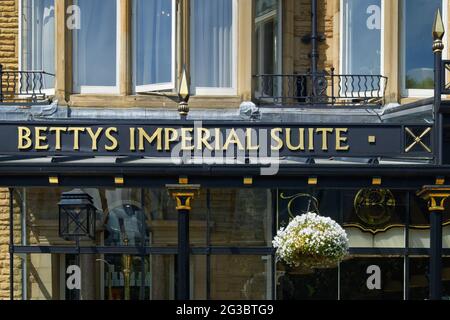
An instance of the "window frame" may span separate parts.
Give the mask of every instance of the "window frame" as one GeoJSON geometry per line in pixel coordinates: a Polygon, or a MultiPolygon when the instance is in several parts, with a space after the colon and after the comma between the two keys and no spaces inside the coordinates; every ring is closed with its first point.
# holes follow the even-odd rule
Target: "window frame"
{"type": "MultiPolygon", "coordinates": [[[[18,67],[20,71],[39,71],[41,70],[23,70],[24,65],[23,56],[24,50],[25,48],[23,40],[24,30],[23,31],[24,26],[23,21],[25,11],[23,7],[25,0],[19,0],[18,13],[18,46],[19,50],[18,55],[18,67]]],[[[42,93],[49,96],[54,96],[56,91],[55,89],[56,85],[56,79],[55,77],[53,88],[41,89],[42,93]]],[[[55,36],[54,42],[55,58],[56,59],[56,46],[57,46],[56,33],[57,26],[56,25],[56,0],[54,0],[53,4],[55,8],[54,16],[55,20],[54,32],[55,36]]],[[[55,59],[54,65],[56,71],[56,61],[55,59]]],[[[34,53],[32,51],[32,56],[34,53]]],[[[47,70],[42,70],[43,72],[47,70]]]]}
{"type": "MultiPolygon", "coordinates": [[[[78,68],[75,68],[77,59],[76,51],[77,47],[77,38],[76,33],[72,31],[72,55],[73,59],[72,68],[72,81],[73,87],[72,94],[120,94],[120,67],[122,63],[121,58],[121,48],[122,38],[121,27],[123,23],[121,16],[121,9],[120,0],[116,0],[116,86],[93,86],[81,85],[77,84],[78,68]]],[[[78,5],[78,0],[73,0],[73,5],[78,5]]]]}
{"type": "MultiPolygon", "coordinates": [[[[194,81],[192,81],[190,88],[193,95],[198,96],[236,96],[238,91],[237,79],[238,71],[238,35],[239,37],[238,29],[239,19],[238,4],[237,0],[232,0],[232,48],[231,52],[232,58],[231,79],[231,87],[197,87],[194,85],[194,81]]],[[[193,39],[192,32],[190,32],[188,36],[189,36],[189,56],[195,55],[195,49],[192,45],[193,39]]],[[[189,20],[190,30],[194,29],[193,28],[193,20],[191,13],[193,3],[191,1],[188,8],[189,12],[187,13],[189,20]]],[[[193,66],[190,59],[189,64],[189,69],[192,70],[193,66]]],[[[191,72],[192,78],[194,77],[191,72]]]]}
{"type": "MultiPolygon", "coordinates": [[[[257,23],[266,23],[273,19],[277,19],[278,28],[276,36],[278,40],[276,46],[277,64],[275,73],[279,74],[283,73],[283,14],[283,7],[282,2],[283,1],[279,0],[278,3],[277,9],[272,11],[268,12],[262,16],[254,19],[253,34],[255,38],[255,48],[258,48],[263,42],[261,35],[259,41],[256,41],[257,23]]],[[[260,62],[256,51],[254,56],[257,73],[259,74],[260,66],[260,62]]],[[[259,90],[261,88],[257,85],[255,88],[255,96],[260,98],[263,94],[263,92],[259,90]]],[[[281,95],[282,89],[281,83],[278,87],[278,92],[273,95],[281,95]]],[[[263,100],[271,101],[271,98],[263,98],[263,100]]],[[[279,82],[282,79],[278,79],[279,82]]]]}
{"type": "MultiPolygon", "coordinates": [[[[348,34],[349,27],[344,18],[344,0],[340,0],[340,10],[339,19],[340,23],[339,30],[340,35],[339,40],[340,46],[339,53],[340,57],[339,62],[339,69],[341,74],[351,75],[351,73],[346,70],[344,70],[344,66],[348,67],[349,63],[348,60],[348,43],[345,43],[344,37],[344,33],[348,34]]],[[[384,75],[385,71],[385,65],[384,61],[385,53],[385,31],[386,11],[385,13],[386,7],[385,0],[380,0],[381,6],[381,22],[380,35],[381,39],[380,46],[380,75],[384,75]]],[[[350,97],[352,93],[360,94],[369,93],[371,92],[375,94],[378,92],[384,92],[386,85],[386,81],[380,81],[380,89],[378,90],[367,91],[357,92],[345,92],[342,87],[340,94],[343,96],[349,95],[350,97]]]]}
{"type": "MultiPolygon", "coordinates": [[[[401,97],[406,98],[420,98],[431,97],[435,94],[433,89],[406,89],[406,45],[405,28],[404,26],[406,14],[405,13],[405,0],[401,0],[399,3],[399,35],[400,47],[399,51],[400,55],[399,59],[400,75],[400,93],[401,97]]],[[[448,0],[440,0],[442,5],[441,6],[442,18],[445,25],[448,20],[448,7],[449,3],[448,0]]],[[[447,47],[448,42],[447,35],[445,35],[443,41],[445,48],[447,47]]],[[[442,55],[444,60],[447,58],[447,50],[444,50],[442,55]]],[[[431,36],[431,29],[430,31],[430,38],[431,36]]]]}
{"type": "Polygon", "coordinates": [[[177,0],[172,0],[172,20],[171,24],[172,28],[172,37],[171,42],[172,46],[171,53],[171,68],[172,66],[171,75],[171,82],[166,82],[149,84],[137,85],[136,82],[136,74],[135,72],[137,68],[136,49],[137,42],[136,38],[137,22],[136,8],[135,6],[136,0],[133,0],[132,5],[131,11],[132,23],[131,33],[132,45],[132,79],[133,93],[137,94],[142,93],[160,91],[170,90],[174,90],[176,86],[176,79],[177,61],[176,57],[177,49],[177,0]]]}

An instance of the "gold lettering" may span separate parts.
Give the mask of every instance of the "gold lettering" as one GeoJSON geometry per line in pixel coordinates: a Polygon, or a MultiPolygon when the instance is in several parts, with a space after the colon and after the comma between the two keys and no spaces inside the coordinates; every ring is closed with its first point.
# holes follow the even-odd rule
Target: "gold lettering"
{"type": "Polygon", "coordinates": [[[335,129],[336,133],[336,151],[347,151],[351,148],[350,147],[349,145],[342,145],[342,143],[346,143],[348,139],[347,137],[342,137],[341,135],[346,133],[348,132],[348,128],[337,128],[335,129]]]}
{"type": "Polygon", "coordinates": [[[94,133],[92,128],[89,127],[85,129],[88,133],[90,137],[92,142],[91,149],[93,151],[97,151],[98,149],[98,140],[103,130],[103,128],[97,128],[96,132],[94,133]]]}
{"type": "Polygon", "coordinates": [[[323,151],[327,151],[328,149],[328,134],[334,133],[332,128],[317,128],[316,131],[316,133],[322,134],[322,149],[323,151]]]}
{"type": "Polygon", "coordinates": [[[63,132],[67,132],[67,128],[63,127],[51,127],[49,130],[50,133],[55,132],[55,149],[56,151],[60,151],[62,149],[61,142],[61,133],[63,132]]]}
{"type": "Polygon", "coordinates": [[[280,128],[275,128],[271,129],[271,137],[274,142],[277,142],[277,145],[271,145],[271,150],[273,151],[277,151],[281,150],[283,146],[283,142],[279,136],[280,133],[282,133],[282,129],[280,128]]]}
{"type": "Polygon", "coordinates": [[[297,146],[293,146],[291,140],[291,128],[286,128],[286,146],[287,146],[289,150],[294,151],[302,150],[302,152],[305,148],[304,143],[304,128],[299,128],[299,142],[297,146]]]}
{"type": "Polygon", "coordinates": [[[176,129],[172,128],[165,128],[164,132],[165,140],[165,149],[166,151],[170,151],[170,143],[176,141],[178,138],[178,132],[176,129]]]}
{"type": "Polygon", "coordinates": [[[220,128],[215,128],[215,135],[214,139],[215,143],[215,151],[217,151],[221,150],[220,144],[221,144],[222,137],[220,128]]]}
{"type": "Polygon", "coordinates": [[[192,143],[192,135],[190,135],[188,134],[193,132],[193,128],[181,128],[181,149],[187,151],[194,150],[194,146],[195,147],[192,143]],[[186,143],[190,142],[190,144],[189,145],[186,143]]]}
{"type": "Polygon", "coordinates": [[[30,137],[31,135],[31,130],[27,127],[18,127],[18,149],[21,150],[25,150],[30,148],[31,146],[32,148],[32,141],[30,137]]]}
{"type": "Polygon", "coordinates": [[[46,127],[35,127],[35,150],[47,150],[49,149],[49,145],[45,143],[47,142],[47,137],[44,135],[43,134],[49,129],[46,127]],[[44,143],[46,144],[42,144],[43,143],[44,143]]]}
{"type": "Polygon", "coordinates": [[[255,130],[251,128],[247,128],[246,131],[246,144],[247,150],[252,151],[260,150],[258,149],[260,148],[259,144],[253,145],[252,142],[252,136],[254,132],[256,136],[256,130],[255,130]]]}
{"type": "Polygon", "coordinates": [[[135,135],[135,128],[131,127],[130,127],[129,131],[130,141],[130,151],[134,151],[136,150],[135,135]]]}
{"type": "Polygon", "coordinates": [[[119,130],[115,127],[110,127],[106,129],[105,134],[106,138],[111,142],[111,145],[105,145],[105,150],[108,151],[113,151],[118,148],[119,143],[116,137],[115,137],[111,134],[119,132],[117,131],[119,130]]]}
{"type": "Polygon", "coordinates": [[[85,130],[85,128],[81,127],[72,127],[68,129],[69,134],[71,132],[75,133],[74,134],[74,137],[73,150],[79,150],[79,138],[80,132],[84,132],[85,130]]]}
{"type": "Polygon", "coordinates": [[[201,128],[197,128],[197,147],[196,149],[200,151],[203,150],[203,146],[204,146],[209,150],[213,150],[212,146],[208,143],[210,142],[208,141],[211,136],[209,129],[201,128]]]}
{"type": "Polygon", "coordinates": [[[146,131],[142,128],[138,128],[138,145],[139,151],[144,151],[145,149],[145,144],[144,139],[150,144],[154,142],[155,139],[157,139],[157,150],[160,151],[162,150],[162,128],[160,128],[156,129],[152,135],[153,136],[149,136],[146,131]]]}
{"type": "Polygon", "coordinates": [[[244,150],[244,148],[241,141],[240,141],[235,129],[233,128],[232,128],[229,133],[225,143],[223,147],[223,150],[227,150],[228,149],[230,144],[234,144],[237,145],[239,150],[244,150]]]}
{"type": "Polygon", "coordinates": [[[308,131],[308,150],[310,151],[314,151],[314,128],[309,128],[308,131]]]}

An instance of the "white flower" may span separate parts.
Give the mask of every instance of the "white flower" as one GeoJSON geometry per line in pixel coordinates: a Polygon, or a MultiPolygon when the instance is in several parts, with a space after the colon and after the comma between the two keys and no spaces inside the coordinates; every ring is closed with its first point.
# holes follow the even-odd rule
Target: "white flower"
{"type": "Polygon", "coordinates": [[[344,258],[348,250],[348,238],[344,229],[336,222],[328,217],[323,217],[311,212],[293,218],[287,226],[279,229],[275,237],[272,242],[277,254],[277,260],[281,260],[292,266],[298,266],[303,265],[309,267],[314,267],[337,264],[344,258]]]}

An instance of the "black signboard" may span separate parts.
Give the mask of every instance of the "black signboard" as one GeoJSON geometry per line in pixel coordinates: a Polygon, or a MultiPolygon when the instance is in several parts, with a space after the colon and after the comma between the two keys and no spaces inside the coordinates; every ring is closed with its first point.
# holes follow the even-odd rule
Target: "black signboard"
{"type": "Polygon", "coordinates": [[[99,155],[165,157],[179,156],[188,154],[196,156],[227,156],[246,155],[264,157],[317,157],[340,156],[344,157],[355,156],[363,157],[396,156],[419,156],[432,157],[433,147],[431,141],[432,127],[428,125],[352,124],[308,124],[304,125],[286,123],[222,122],[207,121],[197,122],[185,121],[133,122],[117,121],[70,121],[7,123],[0,124],[0,133],[3,140],[0,146],[0,154],[47,155],[71,155],[90,156],[99,155]]]}

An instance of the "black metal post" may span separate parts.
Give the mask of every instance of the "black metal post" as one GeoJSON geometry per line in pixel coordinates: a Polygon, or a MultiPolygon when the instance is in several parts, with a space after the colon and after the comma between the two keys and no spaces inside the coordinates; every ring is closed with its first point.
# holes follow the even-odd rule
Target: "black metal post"
{"type": "Polygon", "coordinates": [[[190,300],[190,256],[189,221],[189,215],[192,209],[191,205],[192,201],[199,192],[201,185],[187,184],[187,178],[180,179],[181,184],[175,185],[166,185],[170,194],[176,202],[176,209],[178,213],[178,243],[177,266],[177,300],[190,300]]]}
{"type": "Polygon", "coordinates": [[[190,296],[190,290],[189,267],[190,260],[189,245],[189,216],[190,210],[186,209],[178,209],[178,300],[189,300],[190,296]]]}
{"type": "Polygon", "coordinates": [[[435,125],[434,136],[433,134],[434,140],[435,158],[435,162],[438,166],[442,164],[442,142],[443,136],[442,119],[442,115],[440,111],[441,100],[441,96],[442,70],[442,50],[434,50],[434,83],[435,81],[434,90],[434,106],[433,113],[435,125]]]}
{"type": "Polygon", "coordinates": [[[442,296],[442,214],[443,210],[435,210],[430,212],[430,222],[431,226],[430,241],[430,267],[429,292],[431,300],[440,300],[442,296]]]}
{"type": "Polygon", "coordinates": [[[442,115],[440,111],[442,88],[442,52],[444,48],[443,39],[445,32],[445,28],[439,8],[436,13],[432,32],[433,40],[433,44],[432,48],[434,55],[434,107],[433,112],[435,125],[433,138],[434,146],[435,164],[442,165],[442,140],[443,136],[442,121],[442,115]]]}
{"type": "Polygon", "coordinates": [[[318,50],[318,23],[317,0],[312,0],[311,3],[311,21],[312,25],[311,42],[312,51],[311,52],[311,72],[313,75],[314,78],[317,72],[318,62],[319,53],[318,50]]]}
{"type": "MultiPolygon", "coordinates": [[[[80,269],[80,270],[82,274],[81,257],[81,255],[80,240],[78,236],[76,239],[76,252],[77,250],[76,259],[76,264],[80,269]]],[[[82,288],[82,286],[78,291],[78,300],[82,300],[82,291],[81,293],[82,288]]],[[[81,278],[83,275],[81,274],[81,278]]]]}

